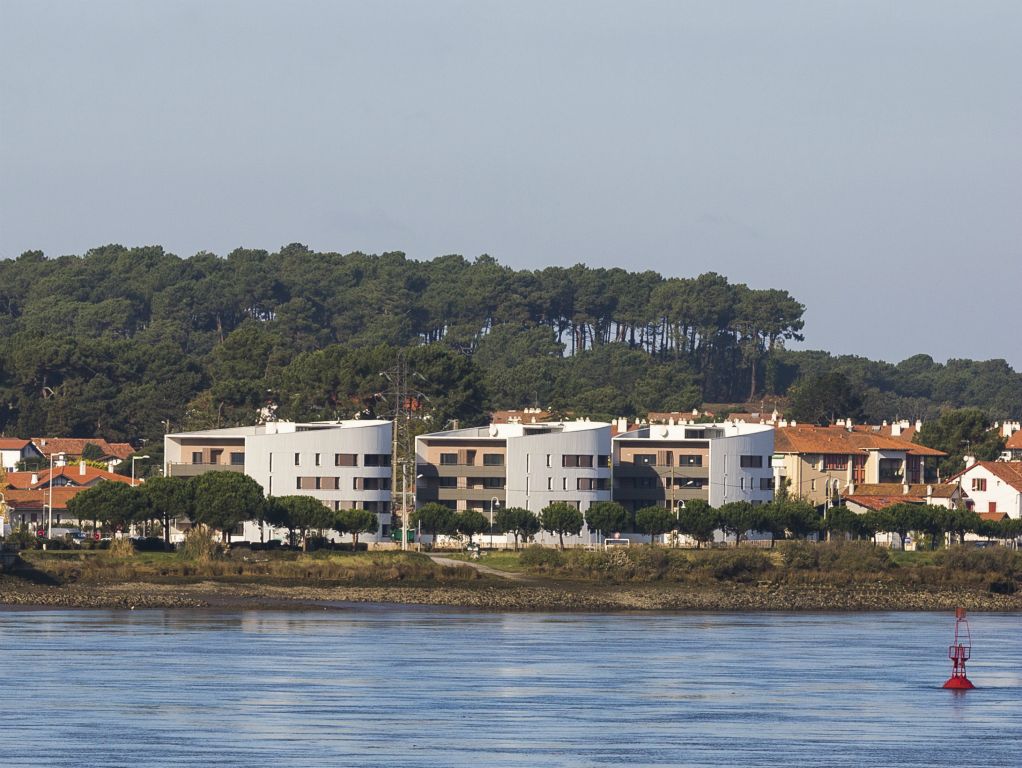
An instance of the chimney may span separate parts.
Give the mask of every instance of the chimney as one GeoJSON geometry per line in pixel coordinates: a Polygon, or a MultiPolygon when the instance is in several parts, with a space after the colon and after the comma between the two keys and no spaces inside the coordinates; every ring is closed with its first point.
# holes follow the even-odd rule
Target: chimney
{"type": "Polygon", "coordinates": [[[969,468],[976,464],[976,456],[966,455],[963,458],[966,468],[969,468]]]}
{"type": "Polygon", "coordinates": [[[37,473],[32,473],[30,481],[31,485],[36,485],[39,481],[39,477],[37,473]]]}
{"type": "Polygon", "coordinates": [[[86,475],[86,461],[82,459],[79,463],[79,475],[82,476],[86,475]]]}
{"type": "Polygon", "coordinates": [[[628,419],[625,417],[619,417],[617,420],[617,429],[618,433],[623,433],[628,431],[628,419]]]}
{"type": "Polygon", "coordinates": [[[915,422],[915,427],[916,431],[920,431],[922,428],[922,420],[918,419],[915,422]]]}
{"type": "Polygon", "coordinates": [[[926,488],[927,502],[929,504],[933,496],[934,489],[932,484],[928,484],[926,488]]]}
{"type": "Polygon", "coordinates": [[[891,424],[891,437],[900,437],[902,433],[902,426],[900,422],[896,422],[891,424]]]}
{"type": "Polygon", "coordinates": [[[902,484],[902,489],[903,495],[908,495],[910,491],[910,487],[908,483],[907,482],[902,484]]]}

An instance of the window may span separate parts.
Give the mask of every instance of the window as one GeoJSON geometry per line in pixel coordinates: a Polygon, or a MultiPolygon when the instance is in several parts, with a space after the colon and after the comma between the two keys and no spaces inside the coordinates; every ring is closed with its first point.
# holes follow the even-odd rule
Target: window
{"type": "Polygon", "coordinates": [[[203,464],[203,455],[201,451],[197,451],[191,453],[192,459],[192,464],[203,464]]]}
{"type": "Polygon", "coordinates": [[[988,501],[988,513],[997,513],[997,505],[996,501],[988,501]]]}
{"type": "Polygon", "coordinates": [[[392,458],[390,454],[366,454],[364,457],[364,465],[367,467],[384,467],[391,466],[391,462],[392,458]]]}
{"type": "Polygon", "coordinates": [[[976,491],[987,491],[987,482],[986,478],[972,478],[971,490],[976,491]]]}
{"type": "Polygon", "coordinates": [[[295,454],[294,452],[294,465],[296,466],[300,466],[300,453],[296,452],[295,454]]]}
{"type": "Polygon", "coordinates": [[[883,483],[902,482],[903,473],[902,466],[902,461],[898,459],[879,459],[879,482],[883,483]]]}
{"type": "Polygon", "coordinates": [[[577,483],[576,490],[584,491],[607,490],[607,482],[605,478],[577,478],[577,483]]]}
{"type": "Polygon", "coordinates": [[[633,463],[639,465],[656,466],[656,454],[633,454],[633,463]]]}
{"type": "Polygon", "coordinates": [[[582,468],[593,468],[593,455],[581,455],[567,454],[562,456],[562,467],[571,468],[579,467],[582,468]]]}
{"type": "Polygon", "coordinates": [[[774,478],[760,478],[759,485],[759,489],[765,491],[774,489],[774,478]]]}
{"type": "Polygon", "coordinates": [[[273,471],[273,455],[271,451],[268,455],[268,471],[271,472],[273,471]]]}
{"type": "Polygon", "coordinates": [[[552,467],[552,455],[547,453],[546,458],[546,466],[548,467],[552,467]]]}
{"type": "Polygon", "coordinates": [[[848,461],[848,456],[840,454],[824,454],[824,471],[843,471],[847,469],[848,461]]]}
{"type": "Polygon", "coordinates": [[[296,481],[296,487],[297,491],[302,489],[302,478],[297,476],[296,481]]]}
{"type": "Polygon", "coordinates": [[[506,480],[502,477],[487,477],[482,479],[482,484],[483,488],[492,489],[503,489],[506,485],[506,480]]]}
{"type": "Polygon", "coordinates": [[[230,452],[230,464],[233,466],[243,466],[245,462],[245,454],[242,452],[230,452]]]}
{"type": "Polygon", "coordinates": [[[335,466],[344,467],[353,467],[358,466],[357,454],[347,453],[337,453],[334,458],[335,466]]]}
{"type": "Polygon", "coordinates": [[[449,466],[452,465],[456,465],[458,462],[458,453],[441,453],[440,458],[440,464],[449,466]]]}
{"type": "Polygon", "coordinates": [[[740,490],[744,490],[745,488],[745,478],[743,475],[740,479],[740,490]]]}
{"type": "Polygon", "coordinates": [[[315,453],[314,456],[314,466],[320,466],[321,464],[321,454],[319,453],[315,453]]]}
{"type": "Polygon", "coordinates": [[[816,490],[816,479],[811,479],[810,489],[813,492],[817,491],[816,490]]]}
{"type": "Polygon", "coordinates": [[[566,477],[562,477],[562,490],[568,490],[567,479],[566,477]]]}
{"type": "Polygon", "coordinates": [[[548,476],[547,481],[547,488],[548,492],[553,490],[553,478],[548,476]]]}
{"type": "Polygon", "coordinates": [[[853,455],[852,460],[852,482],[858,484],[865,482],[865,474],[866,456],[860,455],[853,455]]]}
{"type": "Polygon", "coordinates": [[[457,477],[439,477],[438,480],[438,487],[443,488],[457,488],[457,477]]]}
{"type": "Polygon", "coordinates": [[[504,462],[504,456],[501,454],[492,453],[483,454],[483,462],[484,466],[503,466],[504,462]]]}
{"type": "Polygon", "coordinates": [[[758,455],[742,455],[740,458],[740,467],[745,468],[763,468],[763,457],[758,455]]]}
{"type": "Polygon", "coordinates": [[[702,455],[678,454],[678,467],[702,467],[702,455]]]}
{"type": "Polygon", "coordinates": [[[609,468],[611,465],[611,455],[602,455],[602,454],[598,456],[598,466],[604,468],[609,468]]]}
{"type": "Polygon", "coordinates": [[[322,488],[322,478],[317,476],[314,480],[314,488],[318,490],[322,488]]]}

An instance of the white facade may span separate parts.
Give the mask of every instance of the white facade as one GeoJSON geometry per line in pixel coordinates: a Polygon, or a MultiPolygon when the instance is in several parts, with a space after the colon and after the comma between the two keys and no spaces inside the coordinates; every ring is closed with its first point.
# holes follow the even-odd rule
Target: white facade
{"type": "Polygon", "coordinates": [[[42,459],[42,455],[30,441],[24,441],[24,445],[15,445],[23,441],[12,440],[2,440],[8,445],[0,445],[0,465],[5,471],[10,472],[16,471],[18,463],[26,459],[42,459]]]}
{"type": "MultiPolygon", "coordinates": [[[[557,502],[569,503],[584,513],[593,502],[611,500],[611,433],[609,423],[581,421],[531,423],[508,423],[422,435],[416,439],[416,506],[436,501],[457,510],[477,509],[488,515],[501,507],[521,507],[538,514],[543,508],[557,502]]],[[[536,538],[544,542],[550,536],[541,534],[536,538]]]]}
{"type": "MultiPolygon", "coordinates": [[[[391,469],[392,425],[390,421],[346,420],[335,422],[271,422],[263,425],[173,434],[165,436],[165,475],[190,477],[210,471],[242,471],[258,482],[267,496],[307,495],[317,499],[332,510],[356,508],[377,512],[380,524],[376,535],[363,536],[362,541],[388,540],[391,517],[391,469]]],[[[257,523],[249,521],[238,533],[239,537],[251,541],[283,537],[280,531],[260,530],[257,523]]]]}
{"type": "Polygon", "coordinates": [[[1022,518],[1022,462],[994,462],[980,461],[973,464],[951,479],[959,482],[967,497],[967,503],[976,513],[1005,513],[1013,519],[1022,518]]]}

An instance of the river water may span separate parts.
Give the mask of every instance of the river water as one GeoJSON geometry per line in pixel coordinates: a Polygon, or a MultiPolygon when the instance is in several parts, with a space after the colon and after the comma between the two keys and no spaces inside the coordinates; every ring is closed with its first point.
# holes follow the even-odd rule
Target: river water
{"type": "Polygon", "coordinates": [[[934,766],[1022,766],[1022,615],[978,614],[971,617],[974,647],[968,674],[979,689],[958,695],[938,687],[951,671],[945,656],[954,618],[947,614],[507,614],[396,606],[346,606],[323,612],[99,611],[0,611],[0,662],[4,692],[0,730],[0,765],[7,766],[546,766],[934,766]]]}

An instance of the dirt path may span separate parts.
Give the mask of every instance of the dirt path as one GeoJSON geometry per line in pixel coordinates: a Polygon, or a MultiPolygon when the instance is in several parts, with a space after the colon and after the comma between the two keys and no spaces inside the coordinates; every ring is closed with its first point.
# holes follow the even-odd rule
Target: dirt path
{"type": "Polygon", "coordinates": [[[474,569],[483,574],[505,579],[511,581],[527,583],[535,580],[523,574],[501,571],[474,561],[467,561],[451,559],[438,554],[425,553],[435,564],[446,566],[466,566],[474,569]]]}

